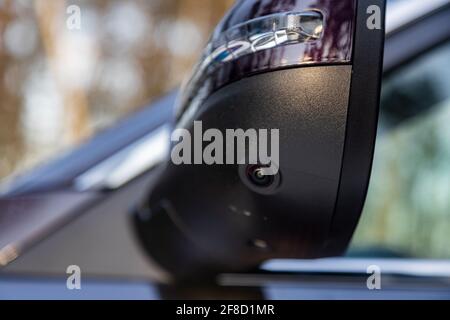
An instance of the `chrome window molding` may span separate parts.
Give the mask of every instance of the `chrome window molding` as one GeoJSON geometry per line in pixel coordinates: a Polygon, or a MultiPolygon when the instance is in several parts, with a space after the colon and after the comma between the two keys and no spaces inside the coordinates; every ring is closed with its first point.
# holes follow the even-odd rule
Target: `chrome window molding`
{"type": "Polygon", "coordinates": [[[382,273],[388,275],[397,275],[423,277],[439,277],[450,278],[450,261],[444,260],[430,260],[408,259],[387,259],[353,258],[344,257],[342,258],[329,258],[314,260],[274,260],[268,261],[260,268],[265,271],[276,272],[316,273],[338,273],[367,274],[367,268],[374,265],[380,267],[382,273]]]}
{"type": "Polygon", "coordinates": [[[450,0],[400,0],[402,1],[388,2],[387,6],[386,19],[386,32],[388,36],[394,33],[400,29],[416,20],[421,18],[446,5],[450,4],[450,0]]]}

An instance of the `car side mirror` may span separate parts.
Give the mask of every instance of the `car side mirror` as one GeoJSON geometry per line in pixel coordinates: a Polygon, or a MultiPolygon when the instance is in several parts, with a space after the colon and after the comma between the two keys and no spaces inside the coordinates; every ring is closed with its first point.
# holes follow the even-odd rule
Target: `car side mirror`
{"type": "Polygon", "coordinates": [[[217,27],[192,77],[180,94],[172,140],[172,153],[159,180],[135,215],[135,226],[143,246],[150,255],[176,278],[205,277],[218,273],[250,270],[266,260],[276,258],[297,258],[306,259],[340,255],[345,252],[359,220],[367,192],[373,156],[377,125],[384,39],[385,0],[243,0],[237,2],[217,27]]]}

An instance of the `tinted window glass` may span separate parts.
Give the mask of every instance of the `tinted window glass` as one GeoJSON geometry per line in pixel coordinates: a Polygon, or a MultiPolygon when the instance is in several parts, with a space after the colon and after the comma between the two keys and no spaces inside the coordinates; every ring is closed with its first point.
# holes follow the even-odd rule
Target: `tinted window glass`
{"type": "Polygon", "coordinates": [[[366,205],[363,216],[353,241],[353,252],[366,255],[401,256],[420,258],[450,258],[450,75],[450,42],[431,51],[396,71],[384,79],[383,84],[379,137],[377,143],[373,173],[366,205]]]}

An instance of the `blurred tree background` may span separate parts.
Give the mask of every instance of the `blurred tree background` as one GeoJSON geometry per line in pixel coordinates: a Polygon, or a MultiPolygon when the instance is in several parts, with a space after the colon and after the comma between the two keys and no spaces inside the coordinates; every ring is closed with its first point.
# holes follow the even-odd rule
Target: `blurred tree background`
{"type": "Polygon", "coordinates": [[[147,104],[168,91],[177,87],[196,61],[213,28],[233,1],[227,0],[127,0],[0,0],[0,179],[34,166],[84,140],[97,131],[110,125],[131,111],[147,104]],[[65,24],[70,16],[66,8],[76,4],[81,10],[81,30],[69,30],[65,24]]]}

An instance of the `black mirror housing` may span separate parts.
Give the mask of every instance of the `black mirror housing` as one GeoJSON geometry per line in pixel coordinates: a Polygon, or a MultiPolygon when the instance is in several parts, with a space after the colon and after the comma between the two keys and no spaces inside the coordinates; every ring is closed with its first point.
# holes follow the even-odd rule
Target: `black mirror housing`
{"type": "Polygon", "coordinates": [[[214,129],[224,133],[228,129],[277,129],[279,133],[279,156],[276,173],[266,177],[257,164],[175,164],[169,159],[159,181],[135,216],[135,226],[143,246],[152,257],[177,278],[204,277],[218,273],[251,270],[265,260],[277,258],[298,258],[307,259],[340,255],[345,252],[361,215],[370,176],[377,126],[384,40],[385,0],[287,0],[281,1],[243,0],[237,2],[216,29],[191,79],[180,96],[175,127],[184,129],[195,137],[195,123],[201,122],[203,130],[214,129]]]}

